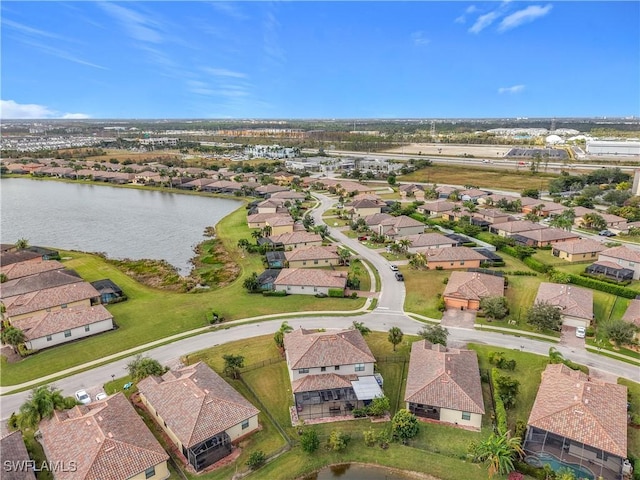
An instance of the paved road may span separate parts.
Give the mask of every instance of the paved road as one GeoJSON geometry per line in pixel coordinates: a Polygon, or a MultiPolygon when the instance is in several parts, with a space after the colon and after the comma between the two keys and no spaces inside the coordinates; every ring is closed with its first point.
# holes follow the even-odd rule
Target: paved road
{"type": "MultiPolygon", "coordinates": [[[[403,306],[405,291],[403,282],[396,281],[387,261],[355,240],[346,237],[332,228],[331,234],[372,263],[381,276],[383,285],[377,309],[356,318],[371,329],[377,331],[387,331],[393,326],[398,326],[407,334],[416,334],[423,324],[403,314],[403,306]]],[[[282,319],[251,324],[241,325],[184,339],[150,350],[145,353],[163,364],[173,364],[185,355],[221,344],[261,335],[272,334],[278,329],[282,319]]],[[[521,349],[533,353],[547,355],[551,343],[487,331],[456,328],[449,328],[450,334],[449,339],[452,344],[460,344],[471,342],[498,346],[507,349],[521,349]]],[[[64,378],[53,383],[67,395],[72,395],[78,389],[94,389],[111,380],[113,374],[117,378],[126,375],[126,365],[131,358],[127,358],[64,378]]],[[[636,366],[582,350],[556,346],[566,358],[613,375],[640,381],[640,369],[636,366]]],[[[354,317],[291,317],[286,320],[295,328],[345,328],[351,325],[354,317]]],[[[6,419],[23,403],[29,394],[28,391],[0,397],[0,418],[6,419]]],[[[321,213],[332,204],[327,196],[317,195],[322,205],[314,215],[317,224],[321,224],[321,213]]]]}

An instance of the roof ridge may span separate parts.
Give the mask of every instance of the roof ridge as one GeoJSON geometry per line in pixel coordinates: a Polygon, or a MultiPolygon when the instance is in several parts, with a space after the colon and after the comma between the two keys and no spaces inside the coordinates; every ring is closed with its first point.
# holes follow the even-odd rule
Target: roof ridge
{"type": "MultiPolygon", "coordinates": [[[[206,394],[201,397],[201,398],[200,404],[198,410],[198,415],[195,420],[195,421],[190,428],[190,433],[189,431],[187,446],[191,445],[192,440],[194,436],[195,431],[200,419],[203,414],[203,407],[206,397],[206,394]]],[[[200,399],[200,397],[195,397],[199,399],[200,399]]]]}

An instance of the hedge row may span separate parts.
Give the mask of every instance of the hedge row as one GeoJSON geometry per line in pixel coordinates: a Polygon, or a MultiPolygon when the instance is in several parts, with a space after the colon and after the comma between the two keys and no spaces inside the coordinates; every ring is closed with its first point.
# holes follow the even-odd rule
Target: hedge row
{"type": "Polygon", "coordinates": [[[499,435],[504,434],[508,429],[506,408],[505,407],[502,399],[496,390],[498,384],[497,380],[500,374],[496,368],[491,368],[491,380],[493,387],[493,394],[495,405],[495,409],[496,427],[499,435]]]}
{"type": "Polygon", "coordinates": [[[568,274],[570,283],[581,286],[601,291],[630,299],[635,299],[639,292],[622,286],[612,284],[586,277],[574,274],[568,274]]]}
{"type": "Polygon", "coordinates": [[[625,286],[631,284],[631,280],[618,281],[610,279],[605,276],[601,274],[592,274],[584,272],[580,273],[580,277],[581,276],[608,283],[620,286],[625,286]]]}
{"type": "Polygon", "coordinates": [[[522,260],[524,264],[528,266],[533,270],[537,272],[544,274],[549,272],[552,267],[551,267],[536,259],[532,257],[527,257],[522,260]]]}

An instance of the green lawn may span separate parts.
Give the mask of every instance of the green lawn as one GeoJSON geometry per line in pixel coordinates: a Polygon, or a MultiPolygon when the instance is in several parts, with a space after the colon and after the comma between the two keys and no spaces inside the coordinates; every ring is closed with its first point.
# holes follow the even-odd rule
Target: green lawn
{"type": "MultiPolygon", "coordinates": [[[[640,428],[636,428],[629,425],[627,429],[628,441],[628,455],[637,459],[636,462],[636,472],[640,467],[640,428]]],[[[631,406],[630,409],[630,413],[640,415],[640,384],[626,379],[619,379],[618,383],[627,387],[629,394],[631,406]]]]}

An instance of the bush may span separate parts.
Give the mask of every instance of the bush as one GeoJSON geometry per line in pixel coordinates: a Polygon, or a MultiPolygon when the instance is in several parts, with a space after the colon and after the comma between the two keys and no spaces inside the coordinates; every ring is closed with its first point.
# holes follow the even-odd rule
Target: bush
{"type": "Polygon", "coordinates": [[[406,440],[415,437],[419,432],[419,423],[416,416],[406,409],[400,409],[394,416],[392,420],[392,426],[393,434],[404,442],[406,440]]]}
{"type": "Polygon", "coordinates": [[[354,299],[358,298],[358,296],[357,292],[352,292],[350,296],[350,298],[354,299]]]}
{"type": "Polygon", "coordinates": [[[266,460],[266,456],[262,450],[257,450],[252,453],[246,463],[247,467],[248,465],[251,470],[256,470],[264,464],[266,460]]]}
{"type": "Polygon", "coordinates": [[[599,281],[620,286],[626,286],[630,284],[631,280],[618,281],[608,278],[601,274],[592,274],[585,272],[579,274],[581,276],[599,281]]]}
{"type": "Polygon", "coordinates": [[[349,435],[337,430],[333,430],[330,435],[327,442],[327,448],[335,452],[340,452],[344,450],[347,446],[351,439],[349,435]]]}
{"type": "Polygon", "coordinates": [[[504,434],[508,429],[506,409],[503,401],[500,395],[497,390],[498,386],[498,379],[500,376],[497,369],[493,368],[491,371],[491,378],[494,392],[495,414],[496,428],[499,435],[504,434]]]}
{"type": "Polygon", "coordinates": [[[608,293],[630,299],[635,299],[638,292],[628,288],[617,285],[611,284],[590,278],[579,275],[569,274],[570,279],[570,283],[581,286],[608,293]]]}
{"type": "Polygon", "coordinates": [[[366,408],[356,408],[352,410],[352,415],[353,413],[354,418],[362,418],[366,417],[368,412],[366,408]]]}
{"type": "Polygon", "coordinates": [[[329,289],[328,292],[328,296],[331,297],[335,297],[340,298],[344,297],[344,291],[341,289],[329,289]]]}
{"type": "Polygon", "coordinates": [[[511,271],[503,272],[508,275],[521,276],[537,276],[537,273],[528,271],[514,270],[516,271],[511,271]]]}
{"type": "Polygon", "coordinates": [[[316,451],[320,443],[320,441],[316,430],[312,429],[308,429],[303,432],[301,439],[301,447],[303,451],[310,454],[316,451]]]}
{"type": "Polygon", "coordinates": [[[443,270],[443,267],[441,266],[437,266],[436,265],[435,270],[443,270]]]}
{"type": "Polygon", "coordinates": [[[390,410],[390,400],[385,396],[380,397],[375,397],[369,405],[368,407],[368,411],[370,415],[378,417],[383,416],[386,412],[390,410]]]}
{"type": "Polygon", "coordinates": [[[553,268],[547,265],[532,257],[529,256],[522,259],[523,263],[528,266],[533,270],[537,272],[545,274],[550,272],[553,268]]]}
{"type": "Polygon", "coordinates": [[[287,296],[287,292],[285,290],[281,290],[279,291],[266,291],[262,292],[263,296],[272,297],[283,297],[287,296]]]}
{"type": "Polygon", "coordinates": [[[439,311],[444,312],[446,309],[446,304],[444,299],[442,297],[438,302],[438,307],[437,307],[439,311]]]}
{"type": "Polygon", "coordinates": [[[370,427],[368,430],[363,431],[363,438],[366,446],[370,447],[374,446],[377,440],[377,436],[375,431],[370,427]]]}

